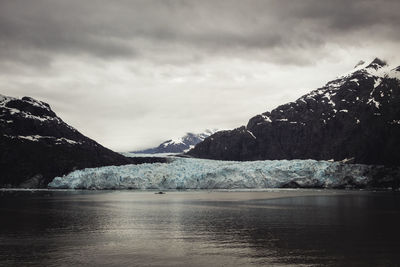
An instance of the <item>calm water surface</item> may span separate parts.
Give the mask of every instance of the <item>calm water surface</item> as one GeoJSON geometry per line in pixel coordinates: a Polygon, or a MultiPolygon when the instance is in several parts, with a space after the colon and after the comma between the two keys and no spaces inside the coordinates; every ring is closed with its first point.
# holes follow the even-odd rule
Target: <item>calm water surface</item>
{"type": "Polygon", "coordinates": [[[259,192],[211,192],[205,191],[183,192],[168,192],[164,195],[157,195],[152,192],[122,191],[103,191],[99,192],[79,191],[0,191],[0,266],[236,266],[258,265],[263,266],[323,265],[342,266],[400,266],[400,194],[391,192],[336,191],[300,190],[271,190],[259,192]]]}

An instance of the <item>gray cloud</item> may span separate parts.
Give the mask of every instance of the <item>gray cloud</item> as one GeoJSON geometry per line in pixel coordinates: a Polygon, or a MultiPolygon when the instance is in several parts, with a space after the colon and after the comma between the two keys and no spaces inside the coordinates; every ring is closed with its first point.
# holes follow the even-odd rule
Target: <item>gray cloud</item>
{"type": "MultiPolygon", "coordinates": [[[[276,48],[301,50],[305,48],[320,47],[329,42],[341,43],[350,40],[362,42],[365,37],[367,28],[382,27],[386,31],[375,31],[373,36],[367,36],[371,39],[383,38],[387,41],[400,39],[400,32],[396,29],[400,22],[398,14],[400,3],[396,1],[359,0],[355,1],[325,1],[313,0],[291,1],[266,1],[262,0],[236,1],[108,1],[101,0],[91,1],[55,1],[39,0],[35,1],[3,0],[0,3],[0,36],[2,51],[0,56],[9,60],[32,61],[33,65],[38,61],[46,61],[59,54],[75,55],[84,54],[109,60],[115,58],[133,58],[150,54],[154,57],[165,52],[179,54],[183,51],[173,51],[174,46],[183,46],[195,50],[200,54],[228,54],[233,53],[237,56],[246,55],[249,50],[263,50],[267,53],[276,53],[276,48]],[[160,43],[157,49],[149,50],[148,44],[160,43]],[[166,51],[163,46],[171,50],[166,51]]],[[[293,63],[299,62],[294,58],[293,63]]]]}

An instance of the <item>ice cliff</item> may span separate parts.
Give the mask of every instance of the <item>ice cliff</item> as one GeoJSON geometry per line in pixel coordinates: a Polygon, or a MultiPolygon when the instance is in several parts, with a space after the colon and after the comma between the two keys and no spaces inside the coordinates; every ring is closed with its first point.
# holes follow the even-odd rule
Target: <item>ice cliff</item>
{"type": "MultiPolygon", "coordinates": [[[[290,187],[337,188],[355,187],[360,188],[370,185],[383,167],[358,164],[347,164],[339,162],[308,160],[285,160],[236,162],[232,161],[222,161],[186,158],[175,158],[168,164],[155,163],[151,164],[115,166],[79,170],[62,177],[56,177],[48,186],[52,188],[89,189],[209,189],[267,188],[290,187]]],[[[387,177],[380,177],[390,182],[393,176],[387,177]]]]}

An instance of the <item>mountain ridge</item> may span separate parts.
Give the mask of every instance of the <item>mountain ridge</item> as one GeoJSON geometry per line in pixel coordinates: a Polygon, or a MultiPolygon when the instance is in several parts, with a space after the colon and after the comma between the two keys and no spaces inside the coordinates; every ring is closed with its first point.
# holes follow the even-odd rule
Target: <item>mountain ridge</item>
{"type": "Polygon", "coordinates": [[[127,158],[102,146],[93,140],[83,135],[79,131],[67,124],[53,112],[48,104],[30,97],[17,98],[0,95],[0,187],[23,187],[28,188],[45,187],[54,177],[63,175],[78,169],[111,165],[135,164],[146,162],[161,162],[161,159],[153,158],[127,158]]]}
{"type": "Polygon", "coordinates": [[[358,65],[349,73],[342,75],[292,102],[281,105],[274,109],[255,116],[250,119],[247,125],[228,131],[219,132],[207,138],[186,154],[194,157],[225,160],[301,159],[338,160],[353,158],[353,162],[371,164],[400,165],[400,142],[398,137],[400,134],[400,66],[393,68],[380,58],[376,58],[371,62],[358,65]]]}

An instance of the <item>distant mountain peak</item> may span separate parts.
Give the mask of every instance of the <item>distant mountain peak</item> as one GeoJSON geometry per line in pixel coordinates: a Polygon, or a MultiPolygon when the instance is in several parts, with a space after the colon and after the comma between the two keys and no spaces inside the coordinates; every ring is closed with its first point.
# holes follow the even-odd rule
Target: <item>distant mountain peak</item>
{"type": "Polygon", "coordinates": [[[209,136],[215,133],[218,129],[207,129],[201,133],[194,133],[188,132],[183,136],[179,138],[173,139],[168,140],[162,143],[157,147],[147,149],[138,151],[133,151],[132,153],[150,154],[163,153],[182,153],[187,151],[194,147],[198,143],[202,141],[209,136]]]}
{"type": "Polygon", "coordinates": [[[388,66],[387,62],[378,58],[376,58],[365,68],[372,68],[376,70],[383,67],[388,66]]]}
{"type": "Polygon", "coordinates": [[[365,61],[361,60],[354,66],[354,69],[356,69],[356,68],[365,64],[365,61]]]}
{"type": "Polygon", "coordinates": [[[346,81],[346,79],[350,78],[354,76],[358,76],[360,75],[379,78],[389,78],[400,79],[400,66],[393,68],[393,66],[389,66],[388,62],[378,58],[376,58],[369,63],[361,60],[352,70],[343,74],[339,76],[334,80],[327,83],[327,85],[333,85],[339,88],[342,83],[346,81]]]}

